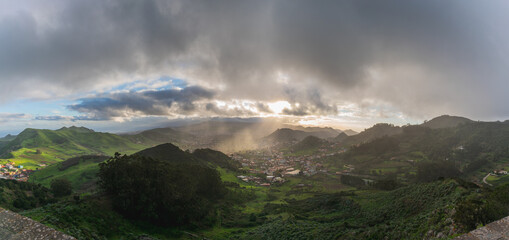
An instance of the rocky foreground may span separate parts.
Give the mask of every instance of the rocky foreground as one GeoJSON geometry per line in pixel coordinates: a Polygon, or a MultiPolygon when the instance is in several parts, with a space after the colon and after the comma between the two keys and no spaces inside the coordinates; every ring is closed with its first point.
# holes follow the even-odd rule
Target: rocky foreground
{"type": "Polygon", "coordinates": [[[51,240],[56,239],[61,240],[74,240],[75,238],[70,236],[48,227],[29,218],[25,217],[13,212],[0,208],[0,239],[5,240],[51,240]]]}
{"type": "Polygon", "coordinates": [[[505,217],[505,218],[489,224],[484,227],[471,231],[471,232],[455,238],[455,240],[502,240],[509,239],[509,217],[505,217]]]}

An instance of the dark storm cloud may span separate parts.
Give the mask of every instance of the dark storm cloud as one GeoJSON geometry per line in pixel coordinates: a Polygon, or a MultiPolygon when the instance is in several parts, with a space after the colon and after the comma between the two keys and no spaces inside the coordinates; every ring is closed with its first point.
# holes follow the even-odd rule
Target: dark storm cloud
{"type": "Polygon", "coordinates": [[[256,108],[259,112],[264,113],[273,113],[272,109],[271,111],[268,105],[261,102],[257,102],[259,103],[256,103],[256,108]]]}
{"type": "Polygon", "coordinates": [[[304,116],[309,115],[309,114],[305,107],[299,107],[295,108],[291,108],[293,109],[285,108],[283,109],[282,113],[286,115],[300,116],[304,116]]]}
{"type": "Polygon", "coordinates": [[[53,7],[57,9],[56,13],[49,13],[47,17],[53,20],[46,26],[37,19],[39,13],[36,2],[33,9],[26,9],[0,17],[0,63],[1,83],[6,86],[15,85],[17,81],[39,80],[52,84],[57,84],[65,88],[74,89],[86,88],[99,79],[114,76],[119,73],[129,73],[146,72],[185,52],[194,38],[186,26],[189,22],[180,20],[177,14],[170,14],[172,6],[163,1],[87,1],[77,2],[53,1],[53,7]]]}
{"type": "MultiPolygon", "coordinates": [[[[58,91],[78,91],[105,81],[133,75],[139,76],[179,72],[188,77],[190,82],[221,88],[215,97],[225,99],[243,98],[258,101],[280,100],[283,95],[291,104],[300,103],[303,109],[287,109],[287,115],[332,114],[337,111],[335,105],[342,102],[361,102],[366,99],[388,103],[404,113],[421,117],[442,113],[459,114],[475,117],[509,117],[509,109],[505,104],[509,99],[504,90],[509,88],[508,33],[505,23],[509,21],[509,4],[504,1],[378,1],[353,0],[349,1],[260,0],[256,1],[132,1],[54,1],[54,10],[35,7],[0,15],[0,80],[3,96],[9,96],[20,82],[38,83],[42,87],[58,86],[58,91]],[[285,83],[278,83],[277,72],[283,72],[290,79],[285,83]],[[288,87],[292,87],[294,96],[285,93],[288,87]]],[[[167,109],[156,106],[168,106],[177,101],[185,111],[197,110],[191,101],[167,100],[162,92],[153,95],[119,94],[113,98],[86,100],[70,109],[80,111],[103,111],[107,108],[118,110],[126,106],[131,110],[157,115],[167,113],[167,109]]]]}
{"type": "Polygon", "coordinates": [[[68,106],[69,109],[88,115],[75,118],[75,120],[107,120],[116,117],[130,117],[140,115],[162,116],[167,115],[171,115],[170,109],[176,106],[176,111],[185,113],[195,110],[194,102],[199,100],[210,99],[214,96],[214,92],[197,86],[193,86],[182,89],[172,89],[156,91],[132,92],[127,92],[104,94],[94,97],[79,99],[80,103],[68,106]]]}

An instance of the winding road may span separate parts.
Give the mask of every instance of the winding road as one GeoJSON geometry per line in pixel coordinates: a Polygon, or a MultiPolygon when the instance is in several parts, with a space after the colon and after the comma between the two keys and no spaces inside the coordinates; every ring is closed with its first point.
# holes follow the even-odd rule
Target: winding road
{"type": "Polygon", "coordinates": [[[494,186],[486,181],[486,180],[491,174],[492,173],[488,173],[483,179],[483,182],[488,185],[490,186],[494,186]]]}

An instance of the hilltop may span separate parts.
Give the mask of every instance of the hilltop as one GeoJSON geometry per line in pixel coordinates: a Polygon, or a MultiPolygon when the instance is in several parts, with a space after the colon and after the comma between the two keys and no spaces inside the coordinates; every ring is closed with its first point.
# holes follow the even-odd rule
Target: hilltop
{"type": "Polygon", "coordinates": [[[346,135],[351,136],[358,134],[359,133],[351,129],[348,129],[343,131],[346,135]]]}
{"type": "Polygon", "coordinates": [[[344,135],[336,137],[336,141],[348,146],[368,142],[378,138],[385,136],[390,136],[402,133],[402,128],[391,124],[383,123],[379,123],[355,135],[344,137],[344,135]]]}
{"type": "Polygon", "coordinates": [[[339,134],[332,140],[335,142],[341,142],[349,137],[349,135],[348,135],[344,132],[343,132],[339,134]]]}
{"type": "Polygon", "coordinates": [[[306,137],[311,135],[310,133],[298,130],[294,130],[287,128],[280,128],[282,129],[278,129],[269,135],[263,138],[262,141],[264,144],[281,145],[285,145],[293,143],[295,143],[302,140],[306,137]]]}
{"type": "Polygon", "coordinates": [[[170,143],[164,143],[166,144],[161,144],[154,147],[148,148],[138,152],[132,155],[137,155],[165,161],[165,162],[174,163],[201,164],[211,166],[215,168],[217,166],[234,171],[237,171],[241,166],[239,162],[233,160],[222,152],[210,149],[197,149],[191,153],[188,151],[183,151],[178,147],[170,143]]]}
{"type": "Polygon", "coordinates": [[[199,159],[196,158],[190,153],[182,150],[176,146],[170,143],[164,143],[166,144],[161,144],[154,147],[149,148],[139,151],[133,155],[138,155],[151,158],[173,163],[200,163],[199,159]]]}
{"type": "Polygon", "coordinates": [[[470,123],[475,122],[465,117],[451,116],[447,115],[443,115],[438,117],[437,117],[425,122],[420,126],[422,126],[434,129],[441,128],[447,128],[456,127],[462,124],[470,123]]]}

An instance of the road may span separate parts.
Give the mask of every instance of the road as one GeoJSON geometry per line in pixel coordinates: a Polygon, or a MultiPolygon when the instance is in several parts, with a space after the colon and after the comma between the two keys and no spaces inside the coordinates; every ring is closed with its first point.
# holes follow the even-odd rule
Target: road
{"type": "Polygon", "coordinates": [[[483,182],[488,185],[490,186],[494,186],[486,181],[486,180],[491,174],[492,173],[488,173],[483,179],[483,182]]]}

